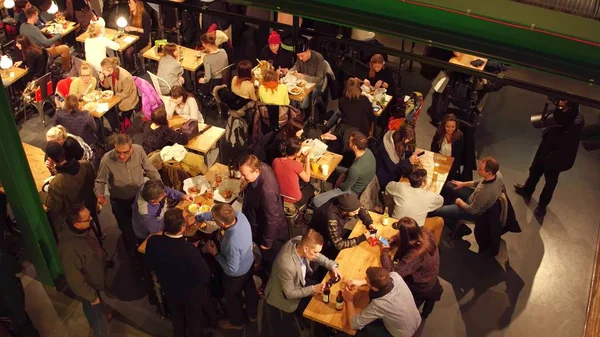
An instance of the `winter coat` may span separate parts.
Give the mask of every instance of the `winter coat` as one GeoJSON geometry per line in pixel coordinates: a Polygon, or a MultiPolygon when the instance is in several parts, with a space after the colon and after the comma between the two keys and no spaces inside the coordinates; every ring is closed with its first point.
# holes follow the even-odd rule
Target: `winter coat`
{"type": "Polygon", "coordinates": [[[133,76],[134,82],[138,90],[142,100],[142,111],[144,115],[147,119],[151,118],[152,111],[163,105],[163,103],[159,95],[151,84],[147,81],[139,77],[133,76]]]}
{"type": "Polygon", "coordinates": [[[374,154],[376,158],[376,173],[381,189],[384,189],[390,181],[398,181],[402,175],[403,176],[410,174],[412,172],[413,166],[408,159],[412,153],[405,152],[403,158],[399,157],[395,150],[392,134],[397,131],[388,131],[383,135],[383,140],[376,150],[374,154]]]}
{"type": "Polygon", "coordinates": [[[568,126],[557,125],[545,128],[542,133],[542,140],[535,155],[534,162],[544,164],[547,170],[552,170],[561,172],[569,170],[573,166],[575,161],[580,140],[581,132],[584,126],[584,119],[582,115],[578,114],[573,123],[568,126]]]}

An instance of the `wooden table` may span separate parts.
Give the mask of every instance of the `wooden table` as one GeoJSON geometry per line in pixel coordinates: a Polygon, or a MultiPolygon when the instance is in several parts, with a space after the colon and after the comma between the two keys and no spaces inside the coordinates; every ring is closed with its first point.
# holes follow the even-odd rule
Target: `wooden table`
{"type": "Polygon", "coordinates": [[[315,84],[313,83],[308,83],[304,86],[303,91],[303,92],[297,95],[295,95],[289,94],[290,101],[291,100],[292,100],[300,102],[304,101],[305,98],[309,96],[309,95],[313,90],[315,86],[315,84]]]}
{"type": "MultiPolygon", "coordinates": [[[[189,140],[185,147],[190,150],[198,152],[204,155],[207,166],[210,167],[214,164],[216,157],[214,159],[209,153],[215,151],[219,151],[215,144],[225,135],[225,129],[214,126],[210,126],[212,127],[200,135],[199,135],[189,140]]],[[[187,120],[181,116],[175,115],[169,121],[169,127],[173,129],[179,129],[187,120]]]]}
{"type": "Polygon", "coordinates": [[[67,25],[67,28],[63,28],[63,24],[58,24],[53,21],[50,21],[46,23],[45,27],[41,29],[42,33],[55,34],[59,33],[61,34],[61,38],[71,33],[77,28],[80,26],[76,23],[71,21],[66,21],[67,25]],[[58,32],[48,29],[53,25],[60,25],[61,27],[58,32]]]}
{"type": "MultiPolygon", "coordinates": [[[[122,52],[138,40],[139,40],[139,36],[131,34],[124,34],[120,37],[116,37],[120,35],[118,31],[110,28],[105,28],[105,36],[110,39],[112,39],[119,44],[120,48],[116,51],[122,52]]],[[[86,38],[89,37],[88,31],[83,33],[76,38],[76,42],[84,43],[86,38]]]]}
{"type": "Polygon", "coordinates": [[[466,67],[483,71],[484,68],[487,63],[488,59],[481,57],[480,57],[473,55],[466,54],[459,52],[454,52],[455,57],[451,58],[448,62],[466,67]],[[470,64],[471,60],[472,61],[479,59],[483,61],[483,63],[480,67],[476,67],[470,64]]]}
{"type": "Polygon", "coordinates": [[[9,87],[17,81],[24,77],[28,72],[28,70],[23,68],[17,67],[13,67],[6,70],[7,71],[1,70],[0,70],[2,82],[5,88],[9,87]],[[13,77],[9,76],[13,73],[13,77]]]}
{"type": "MultiPolygon", "coordinates": [[[[177,47],[183,55],[182,67],[186,70],[195,73],[203,63],[203,61],[205,54],[193,49],[177,45],[177,47]],[[197,55],[201,55],[201,57],[197,57],[197,55]]],[[[143,57],[148,59],[153,60],[158,62],[163,55],[158,53],[155,46],[143,53],[143,57]]]]}
{"type": "MultiPolygon", "coordinates": [[[[444,156],[444,155],[426,150],[417,149],[415,152],[419,153],[425,150],[425,154],[420,157],[420,167],[424,168],[427,172],[428,185],[427,189],[440,194],[445,183],[455,158],[444,156]],[[439,164],[437,172],[435,172],[435,163],[439,164]]],[[[408,182],[408,178],[402,178],[402,181],[408,182]]]]}
{"type": "Polygon", "coordinates": [[[343,156],[329,151],[326,151],[320,159],[317,162],[319,169],[315,172],[311,165],[311,177],[318,180],[323,181],[327,181],[332,173],[337,167],[343,158],[343,156]],[[323,164],[327,164],[329,168],[326,175],[322,173],[321,167],[323,164]]]}
{"type": "MultiPolygon", "coordinates": [[[[115,95],[110,99],[108,100],[102,100],[102,99],[97,102],[98,104],[103,103],[107,103],[108,107],[107,111],[102,111],[102,112],[96,110],[92,111],[89,111],[92,116],[99,119],[103,117],[108,110],[109,110],[116,106],[121,100],[121,98],[115,95]]],[[[87,102],[80,102],[80,109],[84,109],[83,108],[87,102]]]]}

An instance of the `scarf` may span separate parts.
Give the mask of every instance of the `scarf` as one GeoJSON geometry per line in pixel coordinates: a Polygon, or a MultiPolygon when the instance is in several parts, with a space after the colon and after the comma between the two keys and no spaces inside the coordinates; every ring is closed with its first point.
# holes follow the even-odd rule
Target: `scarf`
{"type": "Polygon", "coordinates": [[[276,90],[279,84],[277,81],[271,81],[267,82],[263,82],[263,84],[262,84],[265,88],[269,89],[274,93],[276,90]]]}
{"type": "Polygon", "coordinates": [[[377,291],[372,290],[371,288],[369,291],[369,302],[370,302],[375,299],[382,297],[389,293],[394,287],[394,283],[392,282],[390,282],[387,286],[377,291]]]}
{"type": "Polygon", "coordinates": [[[119,76],[119,69],[118,67],[114,69],[112,74],[111,75],[112,83],[112,87],[114,91],[116,87],[116,82],[119,76]]]}

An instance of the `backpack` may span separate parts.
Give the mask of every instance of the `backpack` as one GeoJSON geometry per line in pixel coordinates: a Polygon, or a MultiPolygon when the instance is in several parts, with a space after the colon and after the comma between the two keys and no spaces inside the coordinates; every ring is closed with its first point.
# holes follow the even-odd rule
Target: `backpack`
{"type": "Polygon", "coordinates": [[[248,136],[249,138],[248,129],[248,123],[242,117],[229,116],[226,124],[225,133],[225,139],[228,145],[232,147],[243,147],[248,145],[248,136]]]}

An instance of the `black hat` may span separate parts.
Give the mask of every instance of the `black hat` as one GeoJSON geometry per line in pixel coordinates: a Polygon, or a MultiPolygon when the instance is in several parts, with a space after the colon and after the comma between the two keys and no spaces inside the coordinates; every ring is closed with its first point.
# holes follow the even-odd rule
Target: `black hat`
{"type": "Polygon", "coordinates": [[[358,210],[361,206],[360,202],[357,196],[352,193],[345,193],[337,197],[338,204],[341,211],[346,212],[352,212],[358,210]]]}
{"type": "Polygon", "coordinates": [[[294,40],[292,36],[287,36],[282,39],[282,47],[287,50],[297,53],[305,52],[305,51],[309,50],[308,41],[309,41],[306,37],[302,36],[297,37],[295,42],[294,44],[294,40]]]}
{"type": "Polygon", "coordinates": [[[51,141],[47,143],[45,150],[46,155],[53,160],[58,163],[64,160],[65,158],[65,151],[62,145],[57,142],[51,141]]]}

